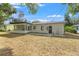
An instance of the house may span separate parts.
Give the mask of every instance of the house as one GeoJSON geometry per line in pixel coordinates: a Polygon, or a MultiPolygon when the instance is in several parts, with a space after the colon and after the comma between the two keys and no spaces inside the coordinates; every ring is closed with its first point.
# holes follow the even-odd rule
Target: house
{"type": "Polygon", "coordinates": [[[0,24],[0,31],[5,31],[5,25],[4,24],[0,24]]]}
{"type": "Polygon", "coordinates": [[[77,32],[78,34],[79,32],[79,24],[76,24],[74,25],[77,32]]]}
{"type": "Polygon", "coordinates": [[[59,35],[63,35],[64,33],[64,22],[34,22],[36,23],[32,22],[34,23],[23,22],[19,22],[13,23],[14,22],[10,23],[10,27],[9,25],[7,31],[9,31],[15,33],[41,33],[46,34],[59,35]]]}

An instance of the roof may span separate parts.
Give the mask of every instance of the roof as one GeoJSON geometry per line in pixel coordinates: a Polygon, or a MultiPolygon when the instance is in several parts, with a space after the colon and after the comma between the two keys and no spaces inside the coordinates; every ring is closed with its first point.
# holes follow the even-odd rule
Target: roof
{"type": "Polygon", "coordinates": [[[10,22],[10,24],[30,24],[32,23],[24,22],[10,22]]]}
{"type": "Polygon", "coordinates": [[[23,22],[12,22],[9,24],[64,24],[66,22],[39,22],[35,23],[23,22]]]}
{"type": "Polygon", "coordinates": [[[38,23],[31,23],[34,24],[64,24],[66,22],[40,22],[38,23]]]}
{"type": "Polygon", "coordinates": [[[79,24],[75,24],[74,26],[79,26],[79,24]]]}

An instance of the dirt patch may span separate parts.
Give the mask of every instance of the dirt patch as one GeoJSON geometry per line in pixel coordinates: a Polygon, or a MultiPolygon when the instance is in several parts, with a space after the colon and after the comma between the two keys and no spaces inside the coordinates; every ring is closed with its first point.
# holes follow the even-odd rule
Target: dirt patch
{"type": "Polygon", "coordinates": [[[3,36],[0,36],[0,45],[5,45],[3,46],[9,47],[13,49],[12,51],[12,55],[21,56],[26,56],[31,55],[29,56],[33,55],[32,56],[36,55],[35,56],[37,55],[44,56],[42,55],[47,56],[52,55],[50,56],[55,55],[60,55],[58,56],[63,55],[79,55],[79,40],[75,38],[69,38],[57,37],[53,37],[39,36],[32,35],[28,34],[27,35],[23,35],[17,36],[20,34],[5,34],[9,36],[14,36],[11,38],[3,36]]]}

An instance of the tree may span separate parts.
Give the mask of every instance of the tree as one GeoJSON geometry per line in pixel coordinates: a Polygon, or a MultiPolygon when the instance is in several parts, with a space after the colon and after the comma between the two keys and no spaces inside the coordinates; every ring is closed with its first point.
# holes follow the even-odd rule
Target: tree
{"type": "Polygon", "coordinates": [[[78,17],[76,16],[71,18],[72,20],[73,25],[74,24],[78,24],[79,22],[79,15],[78,17]]]}
{"type": "Polygon", "coordinates": [[[5,22],[3,21],[10,17],[13,13],[16,13],[16,9],[12,7],[13,6],[8,3],[1,3],[0,6],[0,23],[1,23],[5,22]]]}
{"type": "MultiPolygon", "coordinates": [[[[34,14],[37,12],[38,8],[38,4],[34,3],[22,3],[19,5],[27,6],[28,10],[29,13],[34,14]]],[[[27,22],[27,20],[23,19],[24,15],[25,14],[21,11],[19,11],[18,19],[16,20],[11,21],[14,22],[21,22],[19,21],[24,22],[22,21],[27,22]]]]}
{"type": "Polygon", "coordinates": [[[68,5],[67,3],[68,7],[67,11],[65,15],[65,20],[68,24],[75,23],[76,22],[76,18],[74,18],[74,14],[75,16],[79,11],[79,3],[68,3],[68,5]],[[71,13],[72,14],[72,18],[70,18],[69,14],[71,13]],[[73,19],[74,19],[74,20],[73,21],[73,19]]]}
{"type": "MultiPolygon", "coordinates": [[[[0,6],[0,23],[3,23],[3,21],[9,18],[12,14],[16,12],[16,10],[11,4],[7,3],[1,3],[0,6]]],[[[24,5],[27,6],[29,13],[34,14],[36,13],[38,8],[38,4],[34,3],[23,3],[20,5],[24,5]]]]}
{"type": "Polygon", "coordinates": [[[66,25],[71,25],[72,23],[71,24],[71,19],[69,15],[65,15],[65,19],[66,25]]]}
{"type": "Polygon", "coordinates": [[[29,13],[34,14],[38,11],[38,4],[36,3],[23,3],[23,5],[27,6],[29,13]]]}
{"type": "Polygon", "coordinates": [[[74,15],[79,12],[79,3],[68,3],[67,6],[68,4],[68,9],[67,13],[69,14],[70,12],[73,16],[74,15]]]}
{"type": "Polygon", "coordinates": [[[11,17],[12,21],[10,22],[15,23],[20,22],[24,22],[25,18],[24,20],[24,13],[21,11],[20,10],[17,18],[11,17]]]}

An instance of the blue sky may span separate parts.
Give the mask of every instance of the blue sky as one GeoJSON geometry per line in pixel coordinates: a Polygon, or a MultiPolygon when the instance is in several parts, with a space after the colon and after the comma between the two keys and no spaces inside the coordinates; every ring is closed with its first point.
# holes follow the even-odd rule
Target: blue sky
{"type": "Polygon", "coordinates": [[[17,18],[18,16],[19,11],[22,11],[23,12],[25,16],[23,17],[25,18],[29,21],[39,20],[42,21],[46,22],[44,21],[49,22],[47,21],[51,22],[52,20],[52,22],[57,21],[57,22],[62,21],[64,21],[64,16],[67,10],[67,5],[59,3],[41,3],[43,4],[38,4],[39,6],[37,13],[33,15],[29,13],[27,7],[26,6],[22,6],[17,4],[14,4],[12,5],[16,8],[17,12],[16,14],[12,15],[13,17],[17,18]]]}

